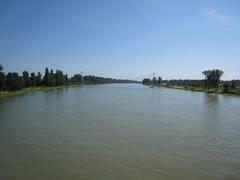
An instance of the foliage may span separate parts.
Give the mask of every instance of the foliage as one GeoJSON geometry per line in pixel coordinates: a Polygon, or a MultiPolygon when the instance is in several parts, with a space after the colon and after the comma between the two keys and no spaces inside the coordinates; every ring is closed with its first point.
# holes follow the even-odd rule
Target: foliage
{"type": "Polygon", "coordinates": [[[6,76],[5,75],[3,72],[0,72],[0,91],[3,91],[5,87],[6,76]]]}
{"type": "Polygon", "coordinates": [[[31,85],[30,78],[29,77],[29,73],[27,71],[23,71],[22,74],[24,81],[25,87],[30,87],[31,85]]]}
{"type": "Polygon", "coordinates": [[[32,87],[36,87],[37,83],[36,82],[36,77],[34,71],[32,74],[31,72],[30,82],[31,80],[31,85],[32,87]]]}
{"type": "MultiPolygon", "coordinates": [[[[21,90],[22,88],[39,87],[45,86],[46,87],[52,87],[70,85],[76,84],[76,85],[84,83],[85,84],[113,83],[131,83],[136,81],[117,79],[107,78],[89,75],[83,76],[83,78],[81,74],[75,74],[69,79],[67,75],[62,72],[64,71],[58,70],[54,73],[53,69],[49,72],[49,68],[45,68],[45,73],[43,79],[40,72],[37,73],[37,75],[33,72],[29,75],[28,71],[23,71],[21,77],[15,72],[9,72],[6,76],[3,71],[3,67],[4,66],[0,65],[0,91],[10,91],[21,90]]],[[[164,80],[160,77],[151,79],[144,79],[143,82],[144,85],[182,87],[186,89],[198,90],[202,90],[207,89],[207,91],[213,91],[212,87],[219,92],[240,94],[240,80],[225,81],[221,81],[221,76],[223,75],[223,71],[217,69],[211,70],[203,71],[204,76],[205,74],[205,79],[199,80],[192,80],[188,79],[182,80],[181,79],[177,80],[164,80]]]]}
{"type": "Polygon", "coordinates": [[[3,69],[3,67],[0,63],[0,91],[3,91],[5,87],[6,76],[5,75],[3,72],[1,72],[3,69]]]}
{"type": "Polygon", "coordinates": [[[26,88],[33,87],[39,87],[44,86],[49,87],[62,86],[67,84],[68,80],[68,79],[67,75],[64,75],[62,71],[58,70],[57,70],[55,74],[53,70],[51,70],[50,74],[48,68],[46,68],[45,71],[45,75],[43,79],[42,80],[42,76],[40,72],[37,73],[37,75],[33,72],[29,75],[28,71],[24,71],[22,72],[22,76],[19,76],[18,73],[14,72],[9,72],[7,75],[7,76],[2,72],[0,72],[0,91],[5,91],[3,90],[10,91],[19,90],[26,87],[26,88]]]}
{"type": "Polygon", "coordinates": [[[158,77],[158,79],[157,83],[160,85],[162,85],[162,78],[160,77],[158,77]]]}
{"type": "Polygon", "coordinates": [[[144,79],[143,80],[143,84],[146,85],[150,85],[152,81],[150,80],[152,79],[146,78],[144,79]]]}
{"type": "Polygon", "coordinates": [[[56,72],[56,76],[55,74],[56,78],[55,76],[56,80],[56,84],[57,86],[61,86],[67,83],[64,82],[66,82],[66,78],[62,71],[58,70],[56,72]]]}
{"type": "MultiPolygon", "coordinates": [[[[0,72],[0,91],[11,91],[20,90],[23,88],[31,89],[31,87],[54,87],[75,84],[77,85],[82,83],[82,78],[81,74],[75,74],[72,78],[68,79],[68,75],[63,73],[63,71],[57,69],[55,73],[52,68],[49,73],[49,68],[45,68],[45,73],[43,78],[42,80],[42,76],[40,72],[37,73],[37,75],[33,72],[29,75],[29,71],[24,71],[22,72],[22,76],[19,76],[18,73],[14,72],[9,72],[6,77],[5,73],[4,72],[0,72]]],[[[124,83],[135,82],[135,81],[116,79],[99,77],[95,76],[84,76],[83,79],[84,79],[84,83],[88,84],[107,83],[124,83]]],[[[1,67],[1,71],[3,70],[2,64],[1,67]]]]}
{"type": "Polygon", "coordinates": [[[230,92],[231,88],[231,85],[228,83],[224,83],[223,86],[223,93],[227,93],[230,92]]]}
{"type": "Polygon", "coordinates": [[[57,86],[56,85],[56,78],[54,74],[52,68],[49,75],[49,77],[48,86],[51,87],[57,86]]]}
{"type": "Polygon", "coordinates": [[[191,80],[187,79],[181,80],[182,79],[178,80],[174,80],[164,81],[168,86],[176,86],[191,87],[204,87],[205,81],[206,80],[191,80]]]}
{"type": "Polygon", "coordinates": [[[38,87],[41,86],[43,81],[42,80],[42,76],[40,72],[39,71],[36,77],[36,84],[38,87]]]}
{"type": "Polygon", "coordinates": [[[19,90],[23,88],[24,86],[24,78],[19,76],[18,73],[14,72],[13,73],[9,72],[7,75],[6,82],[6,89],[9,90],[19,90]]]}
{"type": "Polygon", "coordinates": [[[154,77],[151,79],[147,78],[143,79],[142,83],[145,85],[148,85],[161,86],[163,81],[162,82],[162,78],[159,76],[158,78],[154,77]]]}
{"type": "Polygon", "coordinates": [[[0,73],[3,69],[3,67],[1,63],[0,66],[0,73]]]}
{"type": "Polygon", "coordinates": [[[80,74],[74,74],[72,78],[71,76],[71,82],[74,84],[81,84],[82,82],[82,75],[80,74]]]}
{"type": "Polygon", "coordinates": [[[207,70],[202,72],[203,74],[204,76],[205,74],[205,82],[206,82],[205,84],[206,88],[217,88],[220,83],[220,79],[224,72],[222,70],[216,69],[212,69],[214,70],[207,70]]]}
{"type": "Polygon", "coordinates": [[[81,74],[75,74],[70,80],[72,84],[82,84],[83,81],[85,85],[86,84],[92,84],[109,83],[131,83],[136,81],[128,80],[116,79],[100,77],[96,76],[86,75],[88,76],[83,76],[83,79],[81,74]]]}
{"type": "Polygon", "coordinates": [[[49,75],[50,77],[48,68],[45,68],[45,75],[43,79],[43,83],[45,86],[49,86],[49,75]]]}

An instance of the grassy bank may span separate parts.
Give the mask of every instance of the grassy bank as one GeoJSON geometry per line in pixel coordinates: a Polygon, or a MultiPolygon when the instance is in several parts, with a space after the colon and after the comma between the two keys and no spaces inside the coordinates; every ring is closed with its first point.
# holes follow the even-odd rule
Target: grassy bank
{"type": "Polygon", "coordinates": [[[211,89],[207,89],[199,87],[191,87],[175,86],[168,86],[168,88],[170,88],[182,90],[192,91],[201,92],[210,93],[221,94],[231,96],[240,96],[240,92],[223,92],[223,88],[211,89]]]}
{"type": "Polygon", "coordinates": [[[82,85],[66,85],[68,86],[64,86],[50,87],[35,87],[23,88],[22,90],[14,91],[8,91],[0,92],[0,98],[12,96],[22,95],[35,92],[40,91],[51,91],[53,90],[66,88],[73,87],[78,87],[82,85]]]}

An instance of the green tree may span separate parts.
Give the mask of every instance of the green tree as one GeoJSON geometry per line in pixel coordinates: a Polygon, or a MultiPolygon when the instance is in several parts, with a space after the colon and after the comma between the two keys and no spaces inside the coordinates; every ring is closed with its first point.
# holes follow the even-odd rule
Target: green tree
{"type": "Polygon", "coordinates": [[[56,72],[56,84],[57,86],[61,86],[64,85],[64,79],[65,81],[64,76],[64,75],[62,71],[58,70],[56,72]]]}
{"type": "Polygon", "coordinates": [[[6,86],[8,90],[12,89],[12,88],[13,84],[12,86],[13,80],[13,73],[11,72],[9,72],[6,77],[6,86]]]}
{"type": "Polygon", "coordinates": [[[231,83],[231,90],[235,90],[236,89],[236,85],[235,80],[232,80],[231,83]]]}
{"type": "Polygon", "coordinates": [[[146,85],[150,85],[151,84],[151,80],[149,78],[145,78],[144,80],[143,78],[143,84],[146,85]]]}
{"type": "Polygon", "coordinates": [[[202,72],[205,77],[206,85],[206,86],[208,89],[211,88],[217,88],[220,82],[221,76],[222,76],[224,72],[222,70],[216,69],[212,69],[214,70],[207,70],[202,72]]]}
{"type": "Polygon", "coordinates": [[[71,82],[75,84],[81,84],[82,82],[82,75],[80,74],[74,74],[71,78],[71,82]]]}
{"type": "Polygon", "coordinates": [[[23,88],[24,86],[24,79],[21,77],[19,77],[18,73],[14,72],[13,73],[9,72],[7,75],[6,81],[6,85],[7,89],[12,91],[13,90],[19,90],[23,88]]]}
{"type": "Polygon", "coordinates": [[[43,83],[45,86],[49,86],[49,80],[50,76],[48,68],[45,68],[45,74],[43,79],[43,83]]]}
{"type": "Polygon", "coordinates": [[[23,71],[22,73],[24,81],[25,87],[29,87],[31,84],[30,78],[29,77],[29,73],[27,71],[23,71]]]}
{"type": "Polygon", "coordinates": [[[49,82],[48,86],[52,87],[56,86],[56,80],[53,70],[51,69],[49,76],[49,82]]]}
{"type": "Polygon", "coordinates": [[[36,77],[36,84],[37,86],[41,86],[42,82],[42,76],[40,72],[39,71],[36,77]]]}
{"type": "Polygon", "coordinates": [[[229,83],[224,83],[223,86],[223,92],[226,93],[230,92],[231,91],[231,87],[229,83]]]}
{"type": "Polygon", "coordinates": [[[34,72],[31,73],[31,79],[30,77],[31,82],[31,86],[34,87],[37,85],[36,81],[36,77],[34,72]]]}
{"type": "Polygon", "coordinates": [[[157,83],[158,82],[156,77],[153,77],[152,81],[152,85],[156,85],[157,83]]]}
{"type": "Polygon", "coordinates": [[[0,91],[3,91],[5,87],[6,76],[5,76],[4,72],[1,72],[3,70],[3,66],[0,64],[0,91]]]}
{"type": "Polygon", "coordinates": [[[67,73],[64,77],[65,81],[64,79],[64,84],[67,85],[69,84],[68,80],[69,82],[68,77],[67,73]]]}
{"type": "Polygon", "coordinates": [[[159,75],[158,80],[157,82],[159,86],[160,85],[162,84],[162,79],[159,75]]]}

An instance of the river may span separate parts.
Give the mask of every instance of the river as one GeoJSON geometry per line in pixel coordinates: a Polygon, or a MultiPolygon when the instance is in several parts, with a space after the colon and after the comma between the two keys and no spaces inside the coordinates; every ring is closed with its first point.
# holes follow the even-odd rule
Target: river
{"type": "Polygon", "coordinates": [[[83,88],[77,87],[45,92],[37,92],[26,95],[4,98],[0,99],[0,180],[45,180],[112,179],[126,180],[131,179],[144,179],[148,180],[167,179],[240,179],[240,97],[227,96],[163,88],[151,88],[138,84],[106,84],[102,85],[90,85],[83,88]]]}

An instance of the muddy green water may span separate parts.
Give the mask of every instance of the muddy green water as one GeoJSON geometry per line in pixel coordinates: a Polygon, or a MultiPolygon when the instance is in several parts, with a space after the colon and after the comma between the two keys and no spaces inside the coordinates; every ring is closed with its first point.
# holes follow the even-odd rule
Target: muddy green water
{"type": "Polygon", "coordinates": [[[83,88],[71,88],[47,92],[38,92],[27,95],[0,99],[0,180],[72,180],[85,179],[108,180],[145,179],[149,180],[166,179],[240,179],[240,97],[229,97],[220,95],[161,88],[151,88],[137,84],[110,84],[106,85],[94,85],[83,88]]]}

